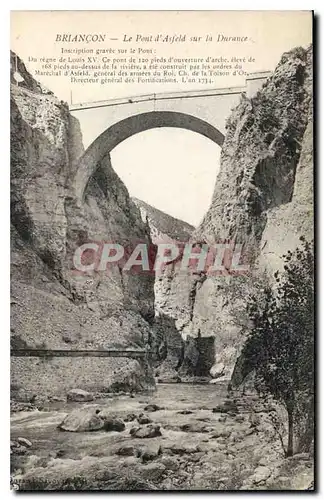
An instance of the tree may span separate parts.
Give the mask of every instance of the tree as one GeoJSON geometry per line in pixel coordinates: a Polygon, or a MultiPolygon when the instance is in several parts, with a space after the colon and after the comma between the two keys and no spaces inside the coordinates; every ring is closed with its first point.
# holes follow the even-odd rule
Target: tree
{"type": "Polygon", "coordinates": [[[308,408],[308,412],[314,413],[313,403],[314,399],[314,267],[313,244],[301,237],[301,247],[283,256],[284,264],[284,269],[282,273],[276,272],[274,276],[276,281],[276,287],[266,284],[261,295],[251,297],[247,305],[248,314],[251,321],[252,327],[242,351],[241,355],[245,365],[255,370],[257,378],[261,380],[264,387],[274,398],[284,404],[288,417],[288,442],[286,455],[290,457],[293,453],[294,437],[294,420],[298,413],[298,407],[308,408]]]}

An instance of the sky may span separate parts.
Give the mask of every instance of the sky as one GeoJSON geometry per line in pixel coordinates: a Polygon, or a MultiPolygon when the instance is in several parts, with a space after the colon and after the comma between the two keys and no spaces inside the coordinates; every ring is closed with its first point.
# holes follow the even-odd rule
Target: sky
{"type": "MultiPolygon", "coordinates": [[[[29,61],[30,57],[56,57],[60,56],[61,44],[55,42],[57,33],[107,33],[118,40],[110,42],[115,48],[124,46],[122,42],[124,35],[135,36],[139,33],[146,37],[151,33],[200,35],[204,38],[206,34],[212,35],[214,41],[197,44],[151,44],[157,56],[193,57],[212,56],[253,56],[256,62],[250,65],[249,71],[273,70],[284,52],[296,46],[307,46],[311,41],[311,13],[307,11],[181,11],[83,12],[50,11],[22,12],[11,12],[11,47],[24,61],[28,70],[34,75],[37,64],[29,61]],[[218,32],[230,36],[249,36],[246,44],[220,44],[216,42],[218,32]]],[[[116,147],[111,154],[113,167],[126,185],[130,194],[172,215],[195,225],[199,224],[209,206],[219,167],[220,148],[208,139],[188,130],[160,128],[134,135],[116,147]]],[[[69,102],[72,90],[74,103],[132,96],[145,93],[196,90],[203,87],[187,83],[180,85],[142,84],[95,85],[77,84],[73,85],[66,79],[47,76],[38,79],[61,99],[69,102]]],[[[210,88],[245,85],[245,77],[224,77],[218,79],[210,88]]]]}
{"type": "Polygon", "coordinates": [[[111,153],[112,165],[126,185],[131,195],[143,200],[175,217],[197,226],[209,207],[215,184],[219,163],[220,147],[210,140],[194,132],[173,128],[159,128],[140,133],[131,137],[117,146],[111,153]]]}

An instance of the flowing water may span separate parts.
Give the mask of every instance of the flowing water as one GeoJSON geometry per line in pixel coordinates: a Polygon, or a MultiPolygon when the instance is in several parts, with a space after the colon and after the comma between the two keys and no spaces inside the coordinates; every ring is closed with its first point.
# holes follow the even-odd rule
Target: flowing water
{"type": "MultiPolygon", "coordinates": [[[[269,410],[256,396],[228,395],[225,383],[200,385],[182,384],[159,384],[155,392],[145,394],[108,396],[90,403],[54,402],[44,411],[19,412],[12,414],[11,429],[12,441],[24,436],[33,444],[23,456],[13,456],[12,464],[14,479],[21,489],[29,490],[46,489],[109,489],[208,490],[268,489],[275,487],[286,489],[293,484],[281,471],[284,461],[283,450],[269,419],[269,410]],[[127,427],[121,432],[112,431],[66,432],[57,428],[66,415],[79,408],[96,409],[123,419],[127,427]],[[136,437],[130,432],[133,427],[141,428],[136,419],[129,422],[126,415],[143,413],[149,417],[153,426],[158,423],[162,434],[148,439],[136,437]],[[147,404],[158,405],[157,411],[144,410],[147,404]],[[222,411],[227,404],[235,405],[236,411],[222,411]],[[122,448],[130,449],[131,453],[120,454],[122,448]],[[143,460],[143,451],[149,456],[148,460],[143,460]]],[[[302,486],[311,480],[311,463],[305,467],[306,471],[302,486]]]]}
{"type": "Polygon", "coordinates": [[[146,405],[150,403],[158,405],[162,410],[150,414],[152,420],[170,426],[175,425],[179,420],[188,422],[188,416],[184,417],[176,412],[184,410],[192,410],[195,414],[210,414],[213,407],[222,403],[226,397],[226,385],[159,384],[155,392],[137,394],[132,398],[128,396],[119,396],[97,400],[93,403],[55,402],[48,406],[45,411],[25,412],[20,412],[12,415],[11,426],[12,440],[22,435],[31,441],[38,452],[48,450],[55,451],[64,449],[67,456],[79,455],[81,450],[87,449],[93,439],[97,443],[101,438],[106,442],[110,440],[115,442],[117,437],[122,441],[124,436],[115,432],[107,434],[106,432],[68,433],[60,431],[56,426],[62,421],[66,414],[79,407],[98,405],[101,408],[109,408],[111,413],[122,418],[131,413],[141,413],[146,405]]]}

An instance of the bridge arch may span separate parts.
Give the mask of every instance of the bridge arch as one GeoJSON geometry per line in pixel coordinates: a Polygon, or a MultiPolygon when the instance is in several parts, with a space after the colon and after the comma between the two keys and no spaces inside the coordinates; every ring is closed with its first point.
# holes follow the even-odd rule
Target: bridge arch
{"type": "Polygon", "coordinates": [[[98,167],[102,159],[114,149],[120,143],[133,135],[150,129],[162,127],[173,127],[186,129],[200,134],[208,138],[220,146],[224,143],[224,136],[218,129],[201,119],[191,115],[183,113],[170,111],[152,111],[146,113],[136,114],[120,121],[107,128],[87,149],[79,160],[74,179],[74,186],[76,194],[79,199],[83,199],[86,187],[90,179],[98,167]]]}

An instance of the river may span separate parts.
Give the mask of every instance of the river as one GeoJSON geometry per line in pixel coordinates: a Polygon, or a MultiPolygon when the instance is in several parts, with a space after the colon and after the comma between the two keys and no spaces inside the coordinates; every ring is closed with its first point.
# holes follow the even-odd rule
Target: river
{"type": "Polygon", "coordinates": [[[110,489],[210,490],[271,489],[280,478],[280,488],[284,489],[291,486],[291,480],[281,473],[284,458],[282,448],[269,419],[271,407],[254,396],[228,395],[226,385],[218,384],[195,385],[187,384],[159,384],[155,393],[112,396],[89,403],[52,402],[44,411],[19,412],[12,414],[11,439],[26,438],[32,443],[26,453],[13,459],[14,479],[22,490],[110,489]],[[125,421],[125,429],[121,432],[107,432],[102,430],[94,432],[64,432],[57,427],[67,415],[81,410],[106,412],[125,421]],[[134,420],[129,422],[128,415],[133,413],[137,417],[143,413],[151,422],[149,426],[159,426],[160,434],[147,440],[130,433],[132,428],[147,428],[134,420]],[[157,405],[156,412],[145,408],[149,404],[157,405]]]}

